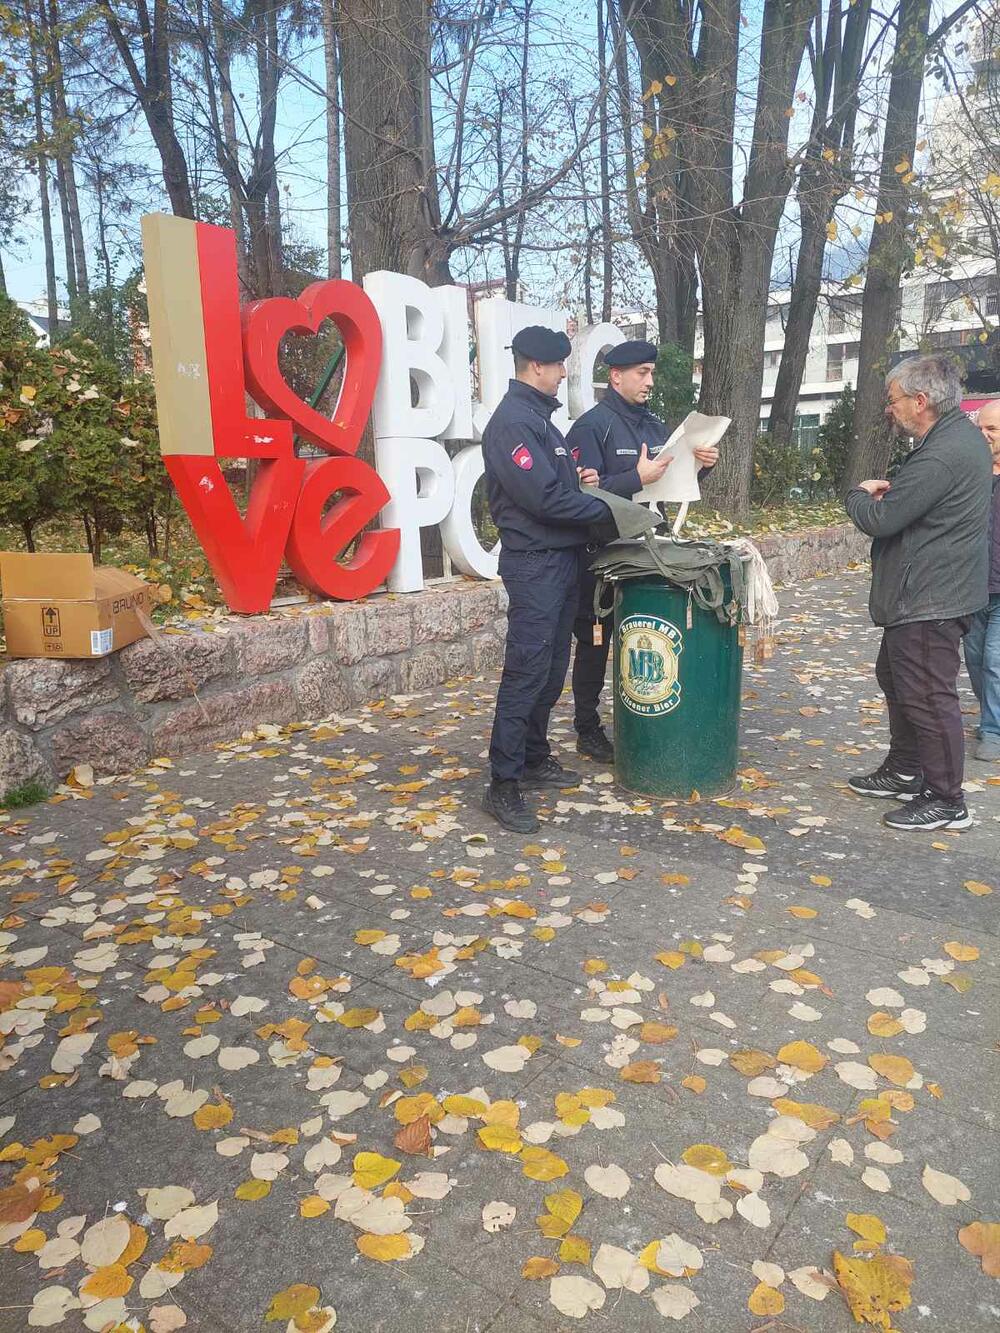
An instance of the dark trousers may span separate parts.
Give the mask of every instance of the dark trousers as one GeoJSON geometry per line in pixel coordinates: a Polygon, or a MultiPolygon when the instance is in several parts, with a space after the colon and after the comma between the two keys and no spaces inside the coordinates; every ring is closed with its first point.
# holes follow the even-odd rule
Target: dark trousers
{"type": "Polygon", "coordinates": [[[489,752],[492,776],[497,781],[520,780],[526,767],[537,767],[551,754],[547,736],[549,716],[562,691],[569,661],[573,626],[579,594],[581,547],[557,550],[527,552],[501,551],[499,571],[509,596],[508,625],[503,671],[498,692],[489,752]]]}
{"type": "Polygon", "coordinates": [[[581,734],[591,732],[600,726],[599,699],[604,685],[611,642],[614,632],[613,614],[595,622],[592,614],[578,616],[573,625],[576,647],[572,675],[572,685],[574,704],[574,723],[576,731],[581,734]],[[594,623],[601,623],[602,641],[599,646],[593,643],[594,623]]]}
{"type": "Polygon", "coordinates": [[[961,802],[964,765],[964,736],[957,686],[960,641],[970,626],[971,617],[917,622],[886,628],[876,663],[876,678],[887,700],[890,732],[890,749],[887,761],[896,772],[911,775],[923,774],[925,788],[949,803],[961,802]]]}

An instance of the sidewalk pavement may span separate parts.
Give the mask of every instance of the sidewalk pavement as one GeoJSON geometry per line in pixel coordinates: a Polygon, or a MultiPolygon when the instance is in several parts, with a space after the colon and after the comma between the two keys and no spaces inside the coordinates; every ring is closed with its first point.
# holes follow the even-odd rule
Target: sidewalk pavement
{"type": "MultiPolygon", "coordinates": [[[[543,831],[532,839],[503,833],[478,810],[495,679],[469,680],[312,726],[264,729],[244,742],[90,787],[0,821],[5,899],[0,942],[0,1331],[37,1327],[169,1330],[331,1329],[357,1333],[532,1333],[586,1327],[641,1333],[680,1321],[693,1333],[764,1329],[833,1333],[858,1326],[964,1333],[995,1327],[1000,1311],[1000,972],[1000,765],[968,764],[974,827],[959,834],[890,834],[878,822],[886,804],[853,797],[844,778],[876,766],[886,739],[861,573],[785,589],[775,657],[746,671],[741,789],[728,801],[648,802],[616,789],[609,771],[580,760],[585,782],[543,801],[543,831]]],[[[560,755],[576,764],[565,697],[554,730],[560,755]]]]}

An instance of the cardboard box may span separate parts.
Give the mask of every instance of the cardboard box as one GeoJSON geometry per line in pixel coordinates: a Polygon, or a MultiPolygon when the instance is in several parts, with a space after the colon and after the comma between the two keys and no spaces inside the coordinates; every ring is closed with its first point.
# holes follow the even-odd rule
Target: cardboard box
{"type": "Polygon", "coordinates": [[[2,588],[2,609],[8,656],[22,658],[101,658],[142,637],[146,632],[138,613],[149,616],[151,603],[148,587],[142,580],[118,569],[94,565],[90,554],[69,554],[0,552],[0,584],[2,588]]]}

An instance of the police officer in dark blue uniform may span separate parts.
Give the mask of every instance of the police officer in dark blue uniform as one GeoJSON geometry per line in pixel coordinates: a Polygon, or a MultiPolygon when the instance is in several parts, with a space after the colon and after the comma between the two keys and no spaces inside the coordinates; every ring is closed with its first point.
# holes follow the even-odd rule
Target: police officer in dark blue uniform
{"type": "MultiPolygon", "coordinates": [[[[566,439],[585,482],[598,483],[602,489],[629,498],[664,474],[671,456],[659,452],[677,424],[660,421],[645,406],[652,390],[657,350],[653,343],[637,340],[622,343],[606,351],[603,359],[609,368],[609,386],[601,401],[575,421],[566,439]]],[[[598,706],[604,682],[613,627],[612,617],[596,620],[593,611],[594,577],[585,566],[581,579],[580,604],[573,628],[577,643],[573,672],[574,717],[578,752],[602,762],[612,762],[615,751],[600,722],[598,706]]],[[[717,462],[718,450],[713,447],[694,451],[703,466],[699,479],[717,462]]]]}
{"type": "Polygon", "coordinates": [[[608,508],[599,498],[581,492],[577,468],[562,435],[549,420],[560,404],[555,395],[566,373],[564,363],[572,347],[566,334],[535,326],[520,331],[512,341],[516,376],[483,433],[483,451],[489,507],[501,538],[499,571],[510,598],[505,656],[490,744],[491,783],[484,796],[484,809],[510,830],[527,833],[538,828],[536,816],[524,803],[521,788],[570,787],[579,780],[552,756],[547,737],[549,715],[562,690],[570,656],[573,624],[577,611],[584,548],[594,529],[608,522],[608,508]]]}

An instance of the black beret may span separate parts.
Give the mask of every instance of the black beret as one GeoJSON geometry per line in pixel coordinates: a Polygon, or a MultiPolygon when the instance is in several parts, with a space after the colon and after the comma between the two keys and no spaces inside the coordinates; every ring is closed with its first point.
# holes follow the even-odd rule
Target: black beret
{"type": "Polygon", "coordinates": [[[624,342],[606,351],[603,358],[604,362],[610,367],[625,368],[648,363],[655,363],[657,356],[657,346],[651,342],[640,340],[633,340],[624,342]]]}
{"type": "Polygon", "coordinates": [[[513,351],[523,357],[546,364],[564,361],[570,354],[572,346],[570,340],[564,332],[557,332],[541,326],[530,326],[521,330],[514,336],[511,346],[513,351]]]}

